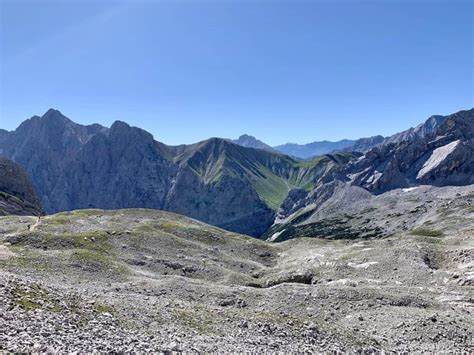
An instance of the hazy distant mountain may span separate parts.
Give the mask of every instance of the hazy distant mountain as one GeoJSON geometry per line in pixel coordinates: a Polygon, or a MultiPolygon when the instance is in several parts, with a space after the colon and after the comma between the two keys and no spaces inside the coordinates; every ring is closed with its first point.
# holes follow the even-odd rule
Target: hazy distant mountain
{"type": "Polygon", "coordinates": [[[272,152],[277,152],[275,149],[261,141],[252,136],[245,134],[241,135],[238,139],[232,140],[232,142],[241,146],[251,148],[261,149],[266,150],[272,152]]]}
{"type": "Polygon", "coordinates": [[[345,139],[340,141],[335,142],[327,141],[317,141],[312,143],[304,144],[289,143],[282,145],[276,146],[273,148],[284,154],[285,154],[303,159],[307,159],[316,156],[329,153],[335,151],[340,151],[352,146],[355,141],[345,139]]]}
{"type": "Polygon", "coordinates": [[[422,138],[434,132],[445,119],[447,116],[433,115],[424,122],[415,127],[395,134],[386,138],[380,135],[354,140],[349,140],[345,139],[337,142],[325,141],[318,141],[306,144],[301,144],[289,143],[273,147],[280,152],[295,157],[303,159],[311,158],[316,156],[333,152],[344,151],[349,151],[366,152],[375,147],[383,144],[396,143],[422,138]]]}
{"type": "Polygon", "coordinates": [[[190,145],[168,146],[154,140],[150,133],[117,120],[109,129],[98,125],[83,126],[76,124],[56,110],[49,110],[45,115],[27,120],[0,140],[0,148],[4,155],[21,164],[29,173],[47,212],[52,212],[92,207],[109,209],[135,207],[154,208],[177,212],[227,229],[257,236],[263,233],[273,221],[275,211],[293,187],[311,188],[317,185],[322,177],[340,165],[348,162],[354,155],[347,153],[329,156],[325,158],[303,163],[281,154],[272,153],[265,150],[241,147],[226,140],[215,138],[190,145]]]}

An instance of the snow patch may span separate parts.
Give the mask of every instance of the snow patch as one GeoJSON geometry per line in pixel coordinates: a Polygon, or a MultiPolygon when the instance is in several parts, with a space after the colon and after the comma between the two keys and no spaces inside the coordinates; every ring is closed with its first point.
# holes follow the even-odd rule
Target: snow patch
{"type": "Polygon", "coordinates": [[[349,174],[347,175],[350,180],[350,182],[353,182],[363,174],[369,171],[370,169],[370,167],[368,167],[362,171],[357,173],[349,174]]]}
{"type": "Polygon", "coordinates": [[[366,183],[373,185],[374,184],[379,180],[382,175],[382,173],[376,170],[375,170],[373,174],[367,179],[366,183]]]}
{"type": "Polygon", "coordinates": [[[270,241],[274,241],[278,236],[284,232],[285,231],[282,231],[274,233],[271,237],[266,240],[270,241]]]}
{"type": "Polygon", "coordinates": [[[418,188],[419,187],[412,187],[408,188],[403,188],[402,191],[405,192],[409,192],[414,190],[418,188]]]}
{"type": "Polygon", "coordinates": [[[358,269],[362,268],[365,269],[371,266],[372,265],[378,264],[378,262],[372,261],[374,262],[369,262],[358,264],[357,264],[350,262],[347,265],[350,267],[358,269]]]}
{"type": "Polygon", "coordinates": [[[418,173],[417,178],[418,179],[422,177],[434,169],[442,163],[456,148],[459,144],[461,140],[457,140],[450,143],[444,146],[435,149],[429,159],[425,162],[423,166],[418,173]]]}

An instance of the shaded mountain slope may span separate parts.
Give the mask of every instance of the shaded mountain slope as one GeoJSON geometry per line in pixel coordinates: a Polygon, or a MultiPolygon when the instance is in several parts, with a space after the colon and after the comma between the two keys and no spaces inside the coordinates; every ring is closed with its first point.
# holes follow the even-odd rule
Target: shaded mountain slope
{"type": "Polygon", "coordinates": [[[21,167],[17,164],[9,160],[0,157],[0,215],[39,215],[43,214],[40,202],[34,191],[29,178],[21,167]]]}

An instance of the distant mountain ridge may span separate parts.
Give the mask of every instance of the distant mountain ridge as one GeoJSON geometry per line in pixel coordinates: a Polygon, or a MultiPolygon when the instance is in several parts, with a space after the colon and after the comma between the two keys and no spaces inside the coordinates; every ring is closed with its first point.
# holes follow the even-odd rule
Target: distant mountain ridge
{"type": "Polygon", "coordinates": [[[344,150],[352,146],[355,141],[345,139],[340,141],[335,142],[325,141],[319,141],[301,145],[293,143],[289,143],[282,145],[276,146],[273,148],[282,153],[300,158],[305,159],[335,151],[339,151],[344,150]]]}
{"type": "Polygon", "coordinates": [[[388,137],[384,137],[380,135],[354,140],[345,139],[338,141],[317,141],[305,144],[289,143],[272,147],[259,140],[252,136],[247,135],[243,135],[238,139],[232,141],[235,143],[243,146],[272,151],[276,151],[300,159],[310,159],[317,156],[334,152],[343,151],[349,151],[366,152],[375,147],[380,145],[422,138],[436,130],[446,118],[446,116],[436,115],[430,117],[424,122],[416,126],[388,137]]]}

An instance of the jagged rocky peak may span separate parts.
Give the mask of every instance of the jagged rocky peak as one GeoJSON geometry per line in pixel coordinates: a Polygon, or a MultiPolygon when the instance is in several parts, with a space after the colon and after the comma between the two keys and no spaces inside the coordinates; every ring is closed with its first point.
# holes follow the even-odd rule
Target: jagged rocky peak
{"type": "Polygon", "coordinates": [[[434,133],[439,126],[446,120],[446,116],[434,115],[429,117],[426,121],[416,126],[404,131],[400,132],[388,137],[384,140],[383,144],[398,143],[405,141],[410,141],[423,138],[428,136],[434,133]]]}
{"type": "Polygon", "coordinates": [[[108,136],[112,139],[118,143],[126,144],[131,145],[135,144],[139,145],[148,144],[154,144],[154,138],[152,134],[140,128],[132,126],[122,121],[117,120],[113,123],[108,131],[108,136]]]}
{"type": "Polygon", "coordinates": [[[16,137],[20,139],[30,138],[36,141],[41,141],[45,144],[50,144],[55,145],[66,144],[66,140],[70,141],[71,138],[81,145],[86,143],[96,134],[100,132],[106,132],[107,128],[99,124],[81,125],[74,122],[64,115],[58,110],[50,108],[43,116],[34,116],[23,122],[15,131],[10,132],[10,136],[16,137]]]}

